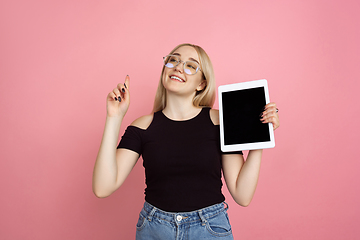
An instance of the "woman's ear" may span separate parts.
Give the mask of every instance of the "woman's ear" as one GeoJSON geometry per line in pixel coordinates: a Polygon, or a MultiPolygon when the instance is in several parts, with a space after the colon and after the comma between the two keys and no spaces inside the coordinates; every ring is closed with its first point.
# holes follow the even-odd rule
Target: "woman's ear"
{"type": "Polygon", "coordinates": [[[205,89],[206,85],[206,80],[203,80],[196,89],[196,91],[200,92],[201,91],[204,89],[205,89]]]}

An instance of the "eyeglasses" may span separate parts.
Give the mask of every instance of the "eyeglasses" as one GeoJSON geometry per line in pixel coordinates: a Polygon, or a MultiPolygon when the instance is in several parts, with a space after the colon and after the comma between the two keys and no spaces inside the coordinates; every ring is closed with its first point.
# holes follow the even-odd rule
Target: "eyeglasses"
{"type": "Polygon", "coordinates": [[[163,58],[164,62],[164,65],[168,68],[174,68],[181,62],[185,63],[184,64],[183,69],[184,67],[184,72],[189,75],[193,75],[197,73],[200,69],[201,72],[201,69],[198,63],[194,61],[189,61],[183,62],[178,56],[174,55],[168,55],[163,58]]]}

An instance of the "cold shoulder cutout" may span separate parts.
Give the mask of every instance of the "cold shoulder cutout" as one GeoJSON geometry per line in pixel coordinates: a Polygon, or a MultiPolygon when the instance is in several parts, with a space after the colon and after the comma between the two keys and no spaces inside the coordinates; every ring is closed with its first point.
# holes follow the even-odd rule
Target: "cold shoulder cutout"
{"type": "Polygon", "coordinates": [[[212,121],[214,125],[218,125],[220,124],[219,119],[219,110],[215,109],[210,109],[210,115],[211,121],[212,121]]]}
{"type": "Polygon", "coordinates": [[[141,116],[143,117],[140,117],[132,122],[130,125],[133,126],[137,127],[141,129],[146,130],[150,125],[153,119],[153,113],[150,113],[152,114],[141,116]]]}

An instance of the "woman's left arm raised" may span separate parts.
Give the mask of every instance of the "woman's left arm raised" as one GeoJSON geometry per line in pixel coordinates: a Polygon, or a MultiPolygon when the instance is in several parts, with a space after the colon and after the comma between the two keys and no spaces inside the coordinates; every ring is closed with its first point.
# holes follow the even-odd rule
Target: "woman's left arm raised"
{"type": "MultiPolygon", "coordinates": [[[[222,164],[225,181],[229,191],[233,198],[239,205],[244,206],[248,206],[253,198],[256,188],[259,176],[262,154],[262,149],[257,150],[250,150],[245,162],[243,155],[239,154],[222,154],[222,164]]],[[[264,123],[272,123],[274,130],[280,126],[279,121],[278,110],[275,103],[268,103],[265,107],[260,120],[264,123]]]]}

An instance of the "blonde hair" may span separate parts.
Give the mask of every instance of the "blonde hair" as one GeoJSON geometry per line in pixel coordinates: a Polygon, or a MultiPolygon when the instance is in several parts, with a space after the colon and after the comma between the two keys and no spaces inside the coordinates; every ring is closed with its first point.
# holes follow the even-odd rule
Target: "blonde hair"
{"type": "MultiPolygon", "coordinates": [[[[214,103],[216,94],[215,91],[215,78],[212,64],[210,59],[206,52],[199,46],[187,43],[181,44],[175,47],[169,54],[173,54],[178,48],[185,46],[189,46],[194,48],[198,54],[200,61],[200,66],[202,74],[204,80],[206,80],[206,84],[203,90],[197,92],[193,100],[193,105],[197,107],[204,107],[202,106],[212,107],[214,103]]],[[[154,102],[153,112],[162,111],[166,106],[166,90],[162,82],[165,66],[163,67],[154,102]]]]}

